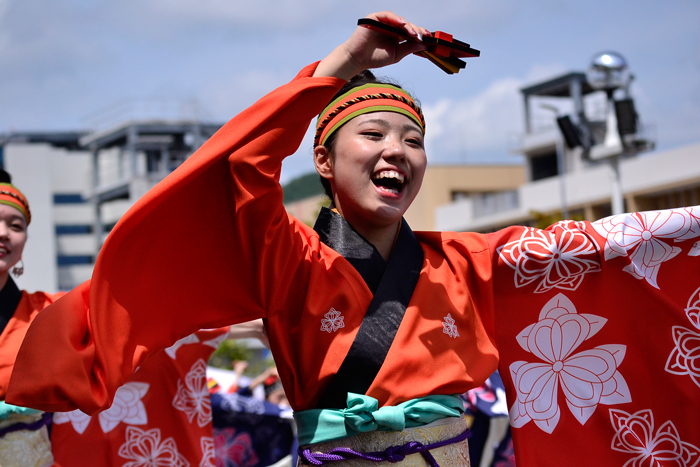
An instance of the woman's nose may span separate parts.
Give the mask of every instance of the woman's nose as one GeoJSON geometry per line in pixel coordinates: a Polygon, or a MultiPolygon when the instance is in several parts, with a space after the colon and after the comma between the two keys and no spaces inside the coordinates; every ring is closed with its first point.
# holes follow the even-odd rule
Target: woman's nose
{"type": "Polygon", "coordinates": [[[401,141],[393,138],[387,139],[387,146],[384,151],[383,155],[385,158],[389,158],[401,160],[405,159],[406,155],[404,147],[401,141]]]}

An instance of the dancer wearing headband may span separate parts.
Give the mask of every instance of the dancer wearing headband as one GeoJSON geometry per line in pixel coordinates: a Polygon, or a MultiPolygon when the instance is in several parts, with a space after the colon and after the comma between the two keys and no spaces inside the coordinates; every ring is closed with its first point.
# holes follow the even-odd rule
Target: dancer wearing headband
{"type": "Polygon", "coordinates": [[[457,395],[480,385],[499,365],[508,394],[518,466],[639,464],[668,455],[689,466],[700,461],[700,425],[683,414],[698,413],[700,402],[696,359],[700,276],[700,207],[616,216],[594,223],[564,221],[544,230],[515,226],[493,233],[413,232],[401,218],[420,188],[427,161],[423,142],[426,129],[418,104],[402,89],[353,77],[363,70],[390,65],[423,48],[419,38],[428,32],[387,11],[368,17],[400,27],[417,40],[404,42],[361,27],[321,62],[305,67],[294,80],[272,92],[229,122],[183,165],[135,204],[110,234],[98,258],[91,285],[83,285],[43,312],[26,337],[9,390],[13,401],[46,409],[96,412],[109,406],[115,391],[147,356],[197,329],[263,318],[277,367],[298,424],[302,462],[317,465],[359,456],[361,464],[385,460],[403,465],[468,465],[465,425],[457,395]],[[320,114],[313,160],[333,200],[312,229],[285,213],[279,179],[283,159],[296,151],[312,119],[320,114]],[[205,227],[193,239],[190,215],[197,216],[205,227]]]}
{"type": "Polygon", "coordinates": [[[16,406],[4,402],[11,374],[19,348],[30,324],[41,310],[50,304],[63,294],[47,294],[43,292],[28,293],[19,289],[9,273],[13,272],[18,278],[24,271],[22,255],[27,238],[27,230],[31,220],[31,211],[27,199],[18,188],[12,185],[10,175],[0,168],[0,466],[19,465],[31,467],[42,467],[52,465],[53,461],[47,427],[52,415],[35,410],[16,406]]]}

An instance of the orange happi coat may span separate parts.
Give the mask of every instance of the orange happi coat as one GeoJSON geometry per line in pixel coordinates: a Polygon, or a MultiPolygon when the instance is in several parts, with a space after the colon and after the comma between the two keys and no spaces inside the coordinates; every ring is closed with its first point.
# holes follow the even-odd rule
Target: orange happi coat
{"type": "MultiPolygon", "coordinates": [[[[617,465],[672,456],[680,466],[700,463],[700,427],[688,414],[700,411],[699,345],[700,266],[700,207],[610,217],[598,222],[560,222],[546,230],[515,226],[490,234],[435,232],[415,232],[425,256],[421,273],[402,322],[382,368],[367,393],[384,406],[431,394],[460,393],[479,385],[499,364],[508,396],[518,466],[617,465]]],[[[348,351],[373,295],[348,261],[319,241],[319,234],[284,212],[279,178],[282,160],[296,151],[311,120],[344,83],[334,78],[312,78],[314,66],[309,66],[290,83],[274,91],[228,123],[179,169],[141,199],[113,230],[98,259],[92,283],[80,287],[43,312],[26,337],[8,395],[10,401],[49,410],[71,410],[77,407],[91,413],[108,407],[115,392],[145,357],[201,327],[213,327],[264,318],[278,369],[294,410],[312,409],[348,351]]]]}
{"type": "MultiPolygon", "coordinates": [[[[142,198],[111,233],[98,258],[91,284],[81,285],[46,313],[23,349],[25,361],[61,355],[49,368],[45,365],[31,383],[18,371],[12,384],[16,398],[53,411],[80,408],[89,414],[109,406],[113,395],[145,357],[197,329],[265,318],[271,345],[289,400],[295,410],[313,408],[321,390],[339,367],[352,342],[372,295],[357,271],[333,250],[320,243],[317,233],[285,212],[278,179],[283,159],[296,150],[310,121],[344,82],[334,78],[311,78],[314,66],[302,70],[299,78],[269,95],[228,123],[179,169],[142,198]],[[344,327],[328,332],[321,330],[323,321],[332,308],[344,318],[344,327]],[[30,394],[42,394],[40,402],[30,394]]],[[[490,252],[484,237],[473,234],[424,234],[419,236],[425,255],[425,271],[383,368],[370,392],[383,406],[426,395],[459,393],[479,384],[496,369],[497,357],[493,342],[490,252]],[[462,339],[452,338],[443,333],[443,321],[449,312],[456,321],[462,339]],[[428,361],[435,378],[426,378],[422,369],[428,361]],[[463,292],[445,294],[450,289],[463,292]]]]}

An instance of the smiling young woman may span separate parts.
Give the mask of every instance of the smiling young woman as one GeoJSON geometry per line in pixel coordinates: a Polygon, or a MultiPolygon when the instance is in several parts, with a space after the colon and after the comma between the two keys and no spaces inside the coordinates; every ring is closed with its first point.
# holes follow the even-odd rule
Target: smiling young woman
{"type": "Polygon", "coordinates": [[[401,219],[415,197],[421,185],[427,162],[422,142],[422,131],[406,117],[397,113],[379,112],[356,117],[338,131],[335,151],[331,153],[319,146],[315,151],[317,172],[330,182],[333,192],[333,206],[360,234],[377,248],[384,259],[388,261],[401,219]]]}
{"type": "Polygon", "coordinates": [[[402,29],[416,40],[404,41],[361,27],[322,61],[305,67],[293,81],[275,90],[230,121],[178,169],[136,203],[112,231],[100,253],[92,279],[43,312],[26,337],[7,398],[45,410],[97,412],[109,406],[119,385],[150,355],[197,330],[263,318],[279,374],[297,421],[303,461],[317,465],[349,456],[361,456],[360,465],[380,458],[402,465],[469,465],[461,394],[482,384],[500,364],[508,397],[518,466],[553,466],[624,465],[634,455],[652,455],[651,442],[635,451],[619,440],[633,439],[636,420],[668,420],[674,427],[658,436],[673,436],[679,459],[700,460],[700,424],[683,414],[700,412],[700,398],[669,402],[668,394],[697,394],[695,326],[700,299],[700,246],[692,247],[700,235],[700,207],[617,216],[596,223],[563,221],[544,231],[516,225],[490,234],[467,232],[413,232],[401,217],[419,190],[426,163],[423,139],[426,129],[418,103],[401,88],[386,83],[347,81],[365,69],[389,65],[425,48],[419,37],[429,32],[388,11],[368,16],[402,29]],[[283,207],[279,177],[283,159],[296,152],[308,127],[317,115],[314,161],[333,202],[331,208],[322,210],[313,229],[288,214],[283,207]],[[184,212],[195,212],[207,222],[194,239],[184,212]],[[654,381],[664,381],[662,394],[655,393],[654,381]],[[174,254],[186,246],[188,255],[174,254]]]}

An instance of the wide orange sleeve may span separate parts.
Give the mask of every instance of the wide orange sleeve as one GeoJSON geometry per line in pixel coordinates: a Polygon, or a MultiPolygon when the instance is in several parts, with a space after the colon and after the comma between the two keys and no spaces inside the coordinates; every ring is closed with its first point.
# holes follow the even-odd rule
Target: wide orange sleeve
{"type": "Polygon", "coordinates": [[[91,282],[83,284],[43,311],[31,327],[19,353],[7,396],[9,403],[50,411],[67,411],[78,408],[89,415],[110,406],[115,392],[146,357],[201,328],[213,328],[264,317],[271,301],[284,300],[285,288],[278,285],[287,281],[304,254],[303,239],[284,210],[279,182],[282,159],[296,151],[312,118],[321,110],[344,82],[335,78],[311,78],[315,65],[310,65],[287,85],[280,87],[228,122],[179,168],[140,199],[113,229],[99,254],[91,282]]]}
{"type": "Polygon", "coordinates": [[[700,427],[694,414],[700,413],[700,226],[700,206],[616,215],[594,222],[561,221],[544,230],[527,227],[512,227],[486,235],[492,250],[496,344],[500,355],[500,372],[506,391],[517,466],[522,467],[613,465],[650,465],[663,459],[673,459],[675,465],[698,465],[700,458],[700,427]]]}

